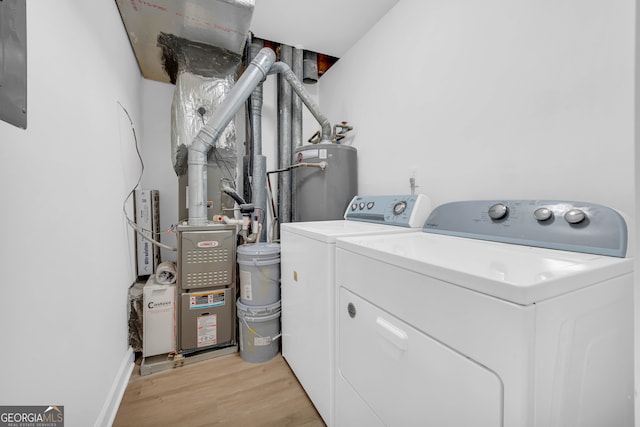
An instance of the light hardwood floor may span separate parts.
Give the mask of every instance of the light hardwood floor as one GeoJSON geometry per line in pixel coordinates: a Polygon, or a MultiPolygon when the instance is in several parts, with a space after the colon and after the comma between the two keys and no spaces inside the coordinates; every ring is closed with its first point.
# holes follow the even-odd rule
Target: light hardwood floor
{"type": "Polygon", "coordinates": [[[141,377],[139,373],[139,364],[135,367],[113,425],[115,427],[176,426],[184,427],[209,426],[280,426],[320,427],[325,425],[287,364],[280,354],[270,361],[256,364],[243,361],[238,353],[190,364],[141,377]]]}

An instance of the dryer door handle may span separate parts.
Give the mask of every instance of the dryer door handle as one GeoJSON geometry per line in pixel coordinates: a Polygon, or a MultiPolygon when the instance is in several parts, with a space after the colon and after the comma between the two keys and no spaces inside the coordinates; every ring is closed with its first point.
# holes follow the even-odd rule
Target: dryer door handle
{"type": "Polygon", "coordinates": [[[408,347],[408,337],[407,333],[402,330],[381,317],[377,317],[376,321],[377,329],[378,333],[402,351],[406,351],[408,347]]]}

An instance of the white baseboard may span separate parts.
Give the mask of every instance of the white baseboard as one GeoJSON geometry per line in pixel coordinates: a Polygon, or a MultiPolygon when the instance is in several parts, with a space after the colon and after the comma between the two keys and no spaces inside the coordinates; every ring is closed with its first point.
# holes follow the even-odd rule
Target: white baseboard
{"type": "Polygon", "coordinates": [[[122,362],[100,414],[95,424],[95,427],[108,427],[112,426],[130,378],[132,372],[135,365],[133,348],[129,347],[122,360],[122,362]]]}

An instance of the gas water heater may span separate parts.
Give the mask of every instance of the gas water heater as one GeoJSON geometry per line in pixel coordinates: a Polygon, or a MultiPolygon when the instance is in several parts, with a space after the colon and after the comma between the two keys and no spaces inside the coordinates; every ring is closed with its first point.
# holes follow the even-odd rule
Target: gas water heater
{"type": "Polygon", "coordinates": [[[327,167],[323,169],[318,168],[302,167],[293,169],[293,197],[293,222],[331,220],[343,219],[346,208],[349,203],[357,194],[358,187],[357,180],[357,150],[351,146],[336,144],[314,144],[297,148],[294,152],[294,163],[314,163],[327,162],[327,167]]]}

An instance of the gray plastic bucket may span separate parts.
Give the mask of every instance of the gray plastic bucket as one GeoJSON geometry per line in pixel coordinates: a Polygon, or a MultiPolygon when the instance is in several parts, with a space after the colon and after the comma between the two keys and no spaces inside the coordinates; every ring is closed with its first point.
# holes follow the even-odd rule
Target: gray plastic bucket
{"type": "Polygon", "coordinates": [[[255,243],[257,244],[240,245],[237,250],[237,261],[239,265],[240,289],[240,300],[243,304],[255,306],[263,306],[275,303],[280,300],[280,245],[276,243],[255,243]]]}
{"type": "Polygon", "coordinates": [[[238,299],[237,304],[237,312],[239,323],[239,341],[241,358],[246,361],[252,363],[259,363],[268,361],[272,359],[278,354],[279,348],[279,338],[281,337],[280,326],[281,303],[278,300],[276,303],[264,306],[250,306],[243,304],[238,299]]]}

